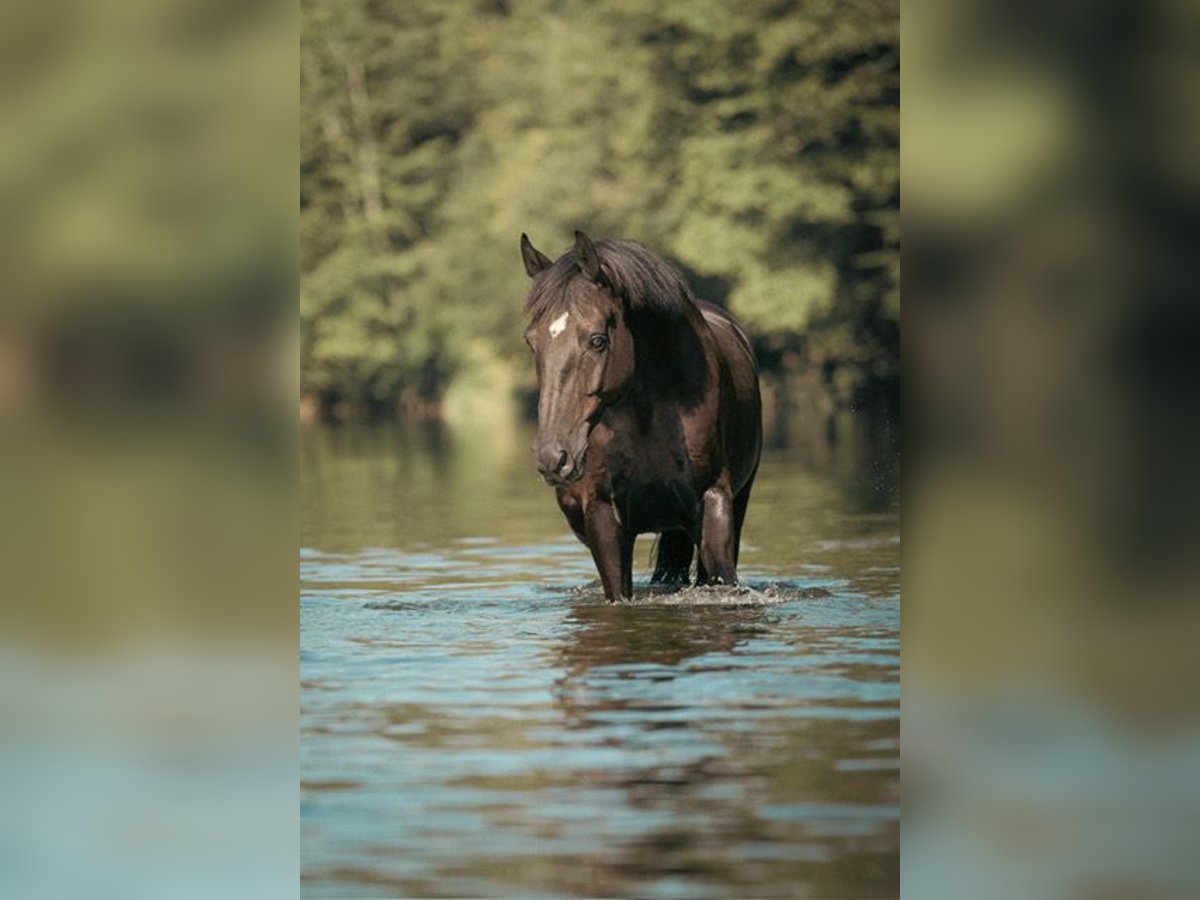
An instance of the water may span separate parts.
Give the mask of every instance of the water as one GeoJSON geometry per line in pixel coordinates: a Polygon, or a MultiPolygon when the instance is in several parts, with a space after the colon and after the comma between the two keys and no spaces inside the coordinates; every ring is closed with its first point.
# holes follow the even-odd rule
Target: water
{"type": "Polygon", "coordinates": [[[301,649],[302,881],[304,896],[634,896],[656,898],[774,896],[855,897],[896,896],[899,889],[899,530],[896,510],[864,508],[860,480],[813,473],[784,451],[766,454],[750,507],[740,569],[747,587],[666,593],[647,590],[649,538],[638,542],[634,605],[605,605],[587,549],[573,539],[529,461],[527,432],[348,429],[307,432],[302,447],[301,649]]]}

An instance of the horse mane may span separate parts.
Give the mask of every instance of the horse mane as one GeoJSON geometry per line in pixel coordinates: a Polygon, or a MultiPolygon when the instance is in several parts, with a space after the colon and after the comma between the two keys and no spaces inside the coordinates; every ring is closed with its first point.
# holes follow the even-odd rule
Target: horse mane
{"type": "MultiPolygon", "coordinates": [[[[681,273],[643,244],[630,240],[605,239],[594,242],[601,268],[601,278],[626,305],[630,314],[636,317],[641,314],[675,320],[693,319],[699,313],[694,299],[681,273]]],[[[526,310],[536,319],[564,303],[570,283],[577,277],[585,277],[577,264],[574,249],[568,251],[535,279],[527,299],[526,310]]]]}

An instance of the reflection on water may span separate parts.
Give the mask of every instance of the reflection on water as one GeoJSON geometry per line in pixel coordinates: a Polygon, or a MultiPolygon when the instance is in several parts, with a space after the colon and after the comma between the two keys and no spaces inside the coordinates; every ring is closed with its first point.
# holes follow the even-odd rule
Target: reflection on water
{"type": "MultiPolygon", "coordinates": [[[[742,573],[750,588],[723,594],[719,588],[661,597],[642,588],[634,606],[604,605],[588,553],[570,534],[528,461],[529,434],[375,430],[314,431],[304,436],[302,555],[302,878],[306,896],[509,896],[584,895],[666,897],[786,896],[855,897],[897,895],[899,870],[899,531],[896,511],[854,508],[842,484],[807,471],[781,451],[765,457],[746,526],[742,573]]],[[[637,552],[646,579],[649,540],[637,552]]]]}

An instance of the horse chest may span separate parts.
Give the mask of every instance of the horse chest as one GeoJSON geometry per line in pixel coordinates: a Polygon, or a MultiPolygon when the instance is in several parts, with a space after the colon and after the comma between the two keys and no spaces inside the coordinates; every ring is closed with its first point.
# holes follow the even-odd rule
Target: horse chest
{"type": "Polygon", "coordinates": [[[676,528],[694,529],[699,507],[698,500],[688,485],[681,482],[644,484],[629,490],[619,497],[618,505],[626,521],[626,528],[635,533],[654,532],[676,528]]]}
{"type": "Polygon", "coordinates": [[[692,483],[690,468],[683,448],[648,445],[621,446],[617,444],[609,458],[609,473],[610,491],[627,528],[639,532],[655,531],[675,527],[690,527],[698,505],[698,496],[692,483]]]}

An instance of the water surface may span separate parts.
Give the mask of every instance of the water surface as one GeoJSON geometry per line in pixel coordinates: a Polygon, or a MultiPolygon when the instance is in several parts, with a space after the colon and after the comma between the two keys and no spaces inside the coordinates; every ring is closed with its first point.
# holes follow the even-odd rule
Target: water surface
{"type": "Polygon", "coordinates": [[[301,645],[302,885],[308,897],[407,896],[874,897],[899,893],[899,529],[896,509],[864,502],[863,480],[813,472],[784,450],[766,454],[750,506],[740,568],[746,587],[663,594],[647,590],[650,538],[638,542],[634,605],[605,605],[587,550],[572,537],[531,465],[526,431],[317,429],[302,435],[301,645]]]}

